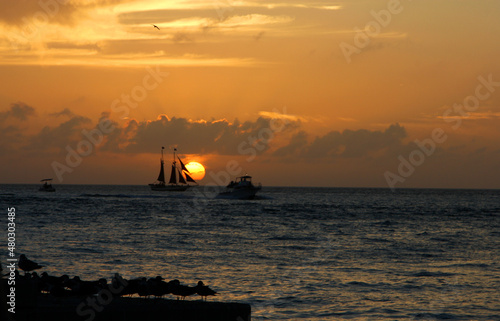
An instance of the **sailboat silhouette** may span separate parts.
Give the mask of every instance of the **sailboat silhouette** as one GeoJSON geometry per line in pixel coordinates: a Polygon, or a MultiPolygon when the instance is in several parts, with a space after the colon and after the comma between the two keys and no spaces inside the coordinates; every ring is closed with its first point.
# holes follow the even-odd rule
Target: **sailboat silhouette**
{"type": "Polygon", "coordinates": [[[160,167],[160,171],[156,182],[152,184],[149,184],[150,188],[155,191],[184,191],[193,185],[188,184],[193,183],[196,185],[198,185],[196,181],[189,175],[189,171],[182,162],[180,158],[176,154],[177,150],[178,149],[174,148],[173,159],[171,167],[171,173],[168,185],[165,180],[165,176],[163,154],[164,147],[162,147],[161,152],[160,167]],[[176,159],[178,159],[180,165],[180,169],[177,165],[176,159]]]}

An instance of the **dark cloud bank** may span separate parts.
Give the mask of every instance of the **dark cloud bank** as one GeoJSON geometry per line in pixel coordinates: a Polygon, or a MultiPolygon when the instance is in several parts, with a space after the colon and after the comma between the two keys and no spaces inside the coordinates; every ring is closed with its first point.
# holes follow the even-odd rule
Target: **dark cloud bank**
{"type": "MultiPolygon", "coordinates": [[[[105,135],[103,142],[97,146],[98,150],[117,153],[154,153],[162,146],[171,147],[177,145],[184,154],[209,154],[232,155],[244,154],[245,147],[257,146],[259,153],[267,153],[274,157],[295,158],[299,159],[310,158],[362,157],[385,150],[402,151],[409,147],[404,141],[407,136],[406,129],[398,124],[394,124],[381,131],[361,129],[357,130],[331,131],[325,135],[314,137],[302,130],[300,121],[287,118],[278,118],[260,117],[253,121],[241,122],[237,119],[231,122],[227,120],[195,121],[180,117],[169,117],[161,114],[155,121],[142,121],[130,120],[123,127],[113,121],[114,129],[105,135]]],[[[2,126],[2,132],[9,130],[18,134],[16,150],[21,146],[26,150],[59,150],[63,152],[68,145],[74,148],[84,137],[82,130],[92,131],[98,129],[98,124],[93,125],[90,119],[76,114],[67,109],[48,115],[58,121],[59,125],[47,125],[34,135],[20,135],[17,127],[8,124],[14,119],[25,120],[36,115],[36,109],[21,102],[13,104],[5,112],[0,112],[0,122],[2,126]]],[[[2,139],[2,146],[5,151],[14,147],[9,142],[2,139]]],[[[101,119],[107,119],[109,115],[104,112],[101,119]]]]}
{"type": "MultiPolygon", "coordinates": [[[[17,102],[0,112],[0,157],[5,164],[3,176],[7,177],[13,170],[17,178],[26,171],[26,166],[32,167],[35,172],[51,171],[51,164],[58,162],[64,165],[70,149],[77,152],[83,142],[99,141],[83,157],[93,158],[99,165],[107,168],[112,165],[103,158],[112,155],[134,155],[146,153],[158,153],[161,147],[177,147],[182,154],[218,155],[255,161],[262,170],[276,172],[284,176],[280,179],[286,182],[288,173],[307,163],[318,169],[317,176],[335,175],[335,184],[346,185],[358,185],[381,186],[385,184],[384,174],[389,171],[395,175],[401,175],[402,158],[408,163],[409,157],[421,149],[416,142],[409,139],[406,128],[398,124],[393,124],[382,130],[370,130],[364,129],[339,131],[333,130],[324,135],[315,136],[304,131],[301,122],[292,117],[276,114],[276,118],[260,117],[251,121],[225,120],[195,121],[180,117],[168,117],[162,114],[154,121],[129,120],[126,124],[119,124],[110,120],[110,113],[103,113],[97,123],[68,109],[46,115],[23,102],[17,102]],[[48,120],[48,124],[36,131],[30,130],[31,125],[42,119],[48,120]],[[108,131],[99,133],[103,121],[107,122],[108,131]]],[[[497,186],[496,171],[499,155],[498,150],[476,148],[473,152],[435,144],[435,150],[414,168],[418,174],[409,179],[407,174],[396,182],[399,188],[401,179],[417,186],[458,186],[480,188],[497,186]]],[[[297,184],[302,181],[300,177],[290,184],[297,184]]],[[[420,141],[429,141],[424,136],[420,141]]]]}

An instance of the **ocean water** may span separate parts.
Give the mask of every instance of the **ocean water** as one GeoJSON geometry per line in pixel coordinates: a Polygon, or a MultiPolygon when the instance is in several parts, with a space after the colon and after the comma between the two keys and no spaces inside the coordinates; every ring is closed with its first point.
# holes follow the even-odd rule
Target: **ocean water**
{"type": "MultiPolygon", "coordinates": [[[[202,193],[205,187],[197,187],[182,193],[152,192],[145,186],[113,186],[59,185],[56,193],[42,193],[33,185],[0,185],[0,199],[5,213],[3,221],[6,229],[7,207],[16,207],[16,254],[22,253],[46,267],[41,270],[53,275],[77,275],[86,280],[109,279],[116,271],[126,278],[163,276],[167,280],[178,279],[184,284],[194,285],[201,280],[219,293],[213,301],[250,303],[253,320],[500,320],[500,190],[463,190],[407,189],[394,192],[384,189],[263,187],[259,199],[247,201],[214,199],[202,193]]],[[[5,265],[7,252],[2,250],[1,263],[5,265]]]]}

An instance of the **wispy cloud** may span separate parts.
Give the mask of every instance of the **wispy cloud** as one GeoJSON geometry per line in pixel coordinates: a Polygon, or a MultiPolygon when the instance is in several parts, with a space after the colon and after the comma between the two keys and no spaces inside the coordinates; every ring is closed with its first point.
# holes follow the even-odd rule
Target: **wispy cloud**
{"type": "Polygon", "coordinates": [[[26,65],[49,66],[53,65],[60,66],[98,66],[117,67],[124,66],[132,68],[155,65],[174,66],[203,66],[226,67],[249,67],[266,63],[257,61],[253,58],[221,57],[217,57],[206,55],[192,54],[188,54],[172,56],[163,51],[159,51],[151,53],[144,53],[104,54],[98,54],[95,52],[82,51],[78,52],[73,51],[69,54],[56,49],[48,49],[43,52],[43,57],[36,54],[13,55],[3,61],[4,64],[15,65],[26,65]]]}
{"type": "Polygon", "coordinates": [[[250,14],[246,15],[233,16],[227,19],[220,23],[220,27],[233,28],[237,27],[254,26],[260,26],[272,24],[282,24],[292,22],[294,18],[287,16],[283,15],[279,16],[275,16],[259,14],[250,14]]]}
{"type": "Polygon", "coordinates": [[[56,117],[72,117],[76,115],[70,110],[71,109],[66,108],[65,109],[59,112],[51,113],[50,112],[49,116],[56,117]]]}
{"type": "Polygon", "coordinates": [[[12,1],[2,0],[0,3],[0,21],[10,25],[21,27],[27,24],[37,22],[39,25],[42,20],[48,22],[65,25],[73,25],[75,17],[82,11],[78,10],[82,7],[83,2],[78,3],[78,1],[66,1],[62,2],[58,1],[50,2],[32,0],[18,1],[12,1]]]}
{"type": "Polygon", "coordinates": [[[305,117],[297,116],[298,115],[285,114],[277,112],[261,111],[258,113],[261,117],[273,119],[278,119],[295,122],[303,122],[307,121],[305,117]]]}
{"type": "Polygon", "coordinates": [[[353,118],[347,117],[337,117],[337,119],[342,121],[345,122],[356,122],[357,120],[353,118]]]}
{"type": "Polygon", "coordinates": [[[468,112],[466,116],[462,115],[444,116],[437,116],[438,119],[450,119],[450,120],[454,119],[479,120],[483,120],[500,119],[500,112],[488,111],[484,112],[468,112]]]}
{"type": "Polygon", "coordinates": [[[12,103],[7,111],[1,112],[0,113],[0,121],[3,121],[8,119],[9,118],[14,118],[20,120],[26,120],[30,117],[34,116],[36,114],[34,108],[22,102],[17,102],[19,103],[12,103]]]}
{"type": "Polygon", "coordinates": [[[190,0],[170,2],[160,2],[153,0],[142,0],[140,1],[133,1],[119,5],[119,10],[124,11],[148,11],[160,9],[177,10],[203,10],[207,9],[214,10],[225,11],[229,12],[235,10],[239,10],[243,8],[264,8],[268,9],[281,8],[301,8],[325,10],[339,10],[345,6],[339,2],[335,3],[331,1],[325,0],[316,1],[312,3],[304,3],[304,1],[294,1],[292,0],[285,2],[253,1],[227,0],[218,0],[194,1],[190,0]]]}
{"type": "Polygon", "coordinates": [[[172,66],[247,66],[266,61],[261,57],[245,57],[242,52],[230,58],[225,52],[204,54],[198,46],[181,53],[171,54],[170,47],[181,44],[220,43],[230,48],[241,47],[236,41],[240,41],[242,36],[258,40],[264,35],[274,37],[282,36],[293,37],[299,34],[302,26],[310,31],[311,10],[334,11],[341,9],[343,5],[326,1],[317,1],[305,4],[301,1],[281,2],[218,0],[214,1],[182,1],[170,2],[150,0],[141,1],[129,0],[104,0],[87,1],[71,0],[62,4],[57,1],[48,9],[37,1],[26,1],[26,8],[16,3],[10,8],[0,12],[0,65],[28,65],[139,66],[156,63],[172,66]],[[36,13],[44,15],[44,19],[33,18],[36,13]],[[13,23],[14,19],[23,20],[22,24],[13,23]],[[152,24],[159,26],[161,30],[153,29],[152,24]],[[12,20],[6,12],[11,12],[12,20]],[[108,52],[109,48],[113,48],[114,52],[108,52]]]}

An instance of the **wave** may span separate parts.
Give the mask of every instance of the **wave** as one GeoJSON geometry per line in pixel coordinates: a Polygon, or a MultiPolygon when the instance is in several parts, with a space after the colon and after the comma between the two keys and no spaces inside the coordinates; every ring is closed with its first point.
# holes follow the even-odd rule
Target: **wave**
{"type": "Polygon", "coordinates": [[[399,223],[388,220],[385,220],[383,221],[378,222],[371,224],[374,226],[391,226],[396,225],[399,223]]]}
{"type": "Polygon", "coordinates": [[[65,250],[69,252],[82,253],[88,253],[101,254],[105,252],[103,250],[99,250],[88,248],[68,248],[65,250]]]}
{"type": "Polygon", "coordinates": [[[343,284],[345,286],[349,286],[364,287],[369,288],[386,287],[390,285],[388,284],[383,282],[377,283],[369,283],[358,281],[353,281],[343,284]]]}
{"type": "Polygon", "coordinates": [[[460,263],[458,264],[454,264],[449,266],[452,267],[465,267],[478,268],[482,268],[486,269],[490,267],[490,265],[489,264],[481,263],[460,263]]]}
{"type": "Polygon", "coordinates": [[[419,313],[414,315],[414,318],[418,320],[420,319],[427,320],[458,320],[463,319],[453,314],[445,313],[419,313]]]}
{"type": "Polygon", "coordinates": [[[103,262],[105,264],[125,264],[125,262],[124,261],[119,259],[114,259],[116,260],[112,260],[103,262]]]}
{"type": "Polygon", "coordinates": [[[84,193],[86,194],[81,194],[80,197],[100,197],[104,198],[109,197],[124,198],[128,198],[132,197],[130,195],[120,194],[96,194],[84,193]]]}
{"type": "Polygon", "coordinates": [[[283,236],[275,236],[273,237],[269,237],[268,240],[279,241],[318,241],[318,238],[316,237],[301,237],[283,236]]]}
{"type": "Polygon", "coordinates": [[[381,315],[390,314],[401,313],[401,311],[396,310],[388,308],[380,308],[376,307],[366,311],[366,313],[370,313],[371,314],[376,313],[380,313],[381,315]]]}
{"type": "Polygon", "coordinates": [[[262,209],[263,212],[273,213],[277,213],[282,211],[281,208],[264,207],[262,209]]]}
{"type": "Polygon", "coordinates": [[[371,242],[386,243],[392,243],[392,241],[384,238],[375,238],[367,237],[363,237],[360,239],[371,242]]]}
{"type": "Polygon", "coordinates": [[[255,195],[253,200],[270,200],[274,199],[273,197],[262,195],[255,195]]]}
{"type": "Polygon", "coordinates": [[[412,274],[411,275],[411,276],[420,277],[445,277],[457,275],[453,273],[443,272],[434,272],[426,271],[422,271],[412,274]]]}
{"type": "Polygon", "coordinates": [[[123,198],[128,199],[132,198],[149,199],[157,199],[162,198],[160,199],[169,198],[190,199],[194,199],[193,195],[170,194],[166,195],[167,194],[158,195],[136,194],[110,194],[90,193],[86,193],[84,194],[80,194],[79,197],[92,198],[123,198]]]}

